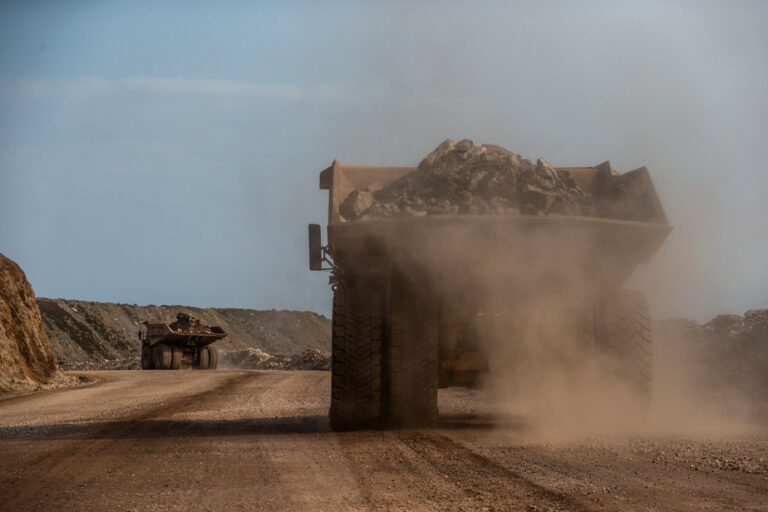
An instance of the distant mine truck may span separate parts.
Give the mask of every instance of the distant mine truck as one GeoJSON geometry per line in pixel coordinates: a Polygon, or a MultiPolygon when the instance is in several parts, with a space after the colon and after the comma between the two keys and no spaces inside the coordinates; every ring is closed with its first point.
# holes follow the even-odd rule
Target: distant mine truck
{"type": "Polygon", "coordinates": [[[155,322],[142,322],[146,327],[146,333],[139,332],[139,337],[142,343],[141,358],[141,368],[147,370],[175,370],[180,369],[184,366],[204,370],[217,369],[218,357],[217,349],[211,344],[227,335],[219,326],[203,327],[195,319],[181,313],[175,323],[155,322]]]}
{"type": "MultiPolygon", "coordinates": [[[[642,294],[621,289],[637,264],[647,263],[671,230],[645,167],[620,175],[607,162],[594,167],[555,168],[588,192],[598,179],[617,202],[632,194],[633,200],[619,205],[638,209],[633,220],[561,215],[427,215],[346,221],[339,209],[347,196],[355,190],[381,188],[416,169],[411,167],[375,167],[347,166],[335,162],[320,173],[320,188],[329,191],[327,246],[322,246],[320,225],[309,225],[309,265],[311,270],[330,270],[333,293],[332,322],[332,390],[329,416],[333,429],[341,430],[387,426],[429,425],[437,419],[437,387],[474,384],[488,368],[488,355],[477,340],[478,325],[494,316],[485,312],[488,289],[477,290],[478,281],[508,294],[508,303],[525,305],[530,295],[545,287],[554,295],[570,272],[583,280],[576,306],[581,308],[573,327],[587,350],[598,350],[610,354],[618,372],[646,393],[651,389],[651,327],[647,304],[642,294]]],[[[504,314],[516,315],[515,307],[504,314]]],[[[521,312],[519,324],[527,320],[521,312]]]]}

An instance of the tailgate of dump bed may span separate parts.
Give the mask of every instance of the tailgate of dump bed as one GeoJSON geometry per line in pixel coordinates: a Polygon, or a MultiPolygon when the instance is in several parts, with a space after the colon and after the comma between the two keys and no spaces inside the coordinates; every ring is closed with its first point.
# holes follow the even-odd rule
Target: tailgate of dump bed
{"type": "Polygon", "coordinates": [[[375,267],[390,261],[395,264],[414,263],[425,269],[440,268],[448,272],[465,270],[468,261],[494,261],[489,270],[503,265],[534,268],[532,262],[546,262],[538,266],[584,266],[601,275],[599,279],[611,281],[611,285],[621,284],[638,264],[647,263],[672,229],[668,224],[615,220],[590,217],[561,216],[451,215],[428,216],[347,222],[328,226],[329,252],[338,263],[360,267],[375,267]]]}

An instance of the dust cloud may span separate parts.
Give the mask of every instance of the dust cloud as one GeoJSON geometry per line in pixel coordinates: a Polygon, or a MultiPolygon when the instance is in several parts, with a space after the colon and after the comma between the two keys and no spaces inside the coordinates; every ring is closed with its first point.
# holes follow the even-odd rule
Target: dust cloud
{"type": "Polygon", "coordinates": [[[399,233],[401,247],[428,247],[427,252],[402,250],[392,254],[395,264],[421,282],[431,295],[444,302],[443,310],[462,317],[457,322],[468,322],[479,349],[485,354],[489,365],[479,384],[486,410],[503,424],[503,419],[518,418],[524,423],[526,435],[537,440],[570,442],[586,437],[624,435],[662,435],[715,436],[748,433],[754,429],[752,404],[736,393],[724,393],[698,356],[697,347],[688,340],[657,336],[653,341],[649,382],[638,377],[637,371],[646,372],[641,363],[620,357],[600,337],[599,308],[610,306],[612,290],[620,288],[643,258],[639,245],[655,243],[651,233],[623,228],[619,236],[608,223],[583,222],[572,218],[540,217],[507,219],[496,222],[455,218],[442,229],[419,229],[417,218],[409,230],[399,233]]]}

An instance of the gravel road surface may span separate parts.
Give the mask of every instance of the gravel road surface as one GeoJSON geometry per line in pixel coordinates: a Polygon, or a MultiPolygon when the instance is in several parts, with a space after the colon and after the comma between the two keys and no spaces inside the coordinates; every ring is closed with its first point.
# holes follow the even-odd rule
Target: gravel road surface
{"type": "Polygon", "coordinates": [[[0,400],[0,511],[56,510],[113,511],[148,510],[573,510],[768,510],[768,435],[754,434],[715,439],[687,438],[683,436],[621,436],[556,443],[532,440],[523,418],[490,416],[481,411],[478,392],[456,389],[440,391],[441,421],[436,429],[332,433],[326,417],[330,383],[329,372],[247,371],[174,372],[104,371],[83,373],[96,380],[95,384],[0,400]]]}

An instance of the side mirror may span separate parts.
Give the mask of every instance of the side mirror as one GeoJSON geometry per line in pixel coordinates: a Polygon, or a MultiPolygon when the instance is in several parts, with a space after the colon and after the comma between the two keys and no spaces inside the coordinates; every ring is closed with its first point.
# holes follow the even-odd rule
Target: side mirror
{"type": "Polygon", "coordinates": [[[308,228],[309,244],[309,269],[314,271],[317,270],[322,270],[322,264],[323,260],[322,255],[321,232],[321,228],[319,224],[309,224],[308,228]]]}

